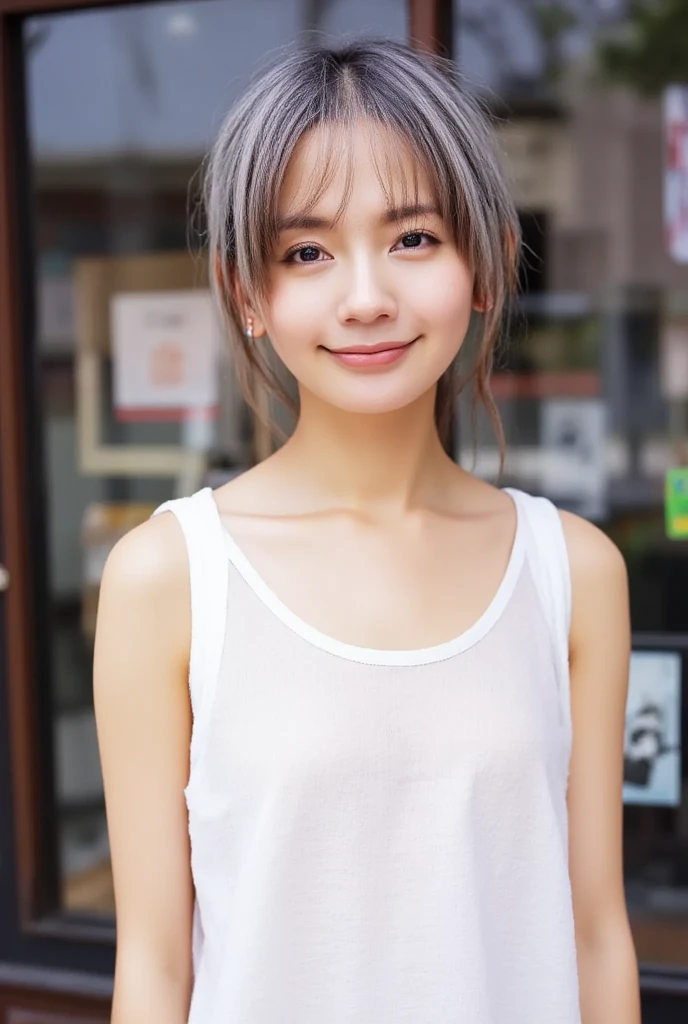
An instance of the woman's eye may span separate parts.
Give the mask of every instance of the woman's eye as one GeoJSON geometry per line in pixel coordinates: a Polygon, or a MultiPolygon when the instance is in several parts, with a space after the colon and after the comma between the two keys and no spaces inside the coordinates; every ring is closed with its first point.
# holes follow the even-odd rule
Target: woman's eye
{"type": "Polygon", "coordinates": [[[400,240],[404,249],[408,249],[423,248],[422,244],[422,240],[425,239],[431,244],[437,244],[437,240],[431,235],[425,232],[419,231],[405,233],[400,240]]]}
{"type": "Polygon", "coordinates": [[[318,262],[318,255],[323,251],[314,245],[305,245],[293,250],[286,255],[284,263],[307,263],[318,262]],[[297,254],[302,258],[295,259],[297,254]]]}

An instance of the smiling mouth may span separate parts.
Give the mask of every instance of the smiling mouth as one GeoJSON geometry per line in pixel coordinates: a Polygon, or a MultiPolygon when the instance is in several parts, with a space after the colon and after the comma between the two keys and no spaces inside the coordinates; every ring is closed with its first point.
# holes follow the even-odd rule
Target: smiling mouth
{"type": "Polygon", "coordinates": [[[350,346],[337,349],[330,349],[325,346],[323,346],[328,351],[335,355],[360,355],[365,356],[383,352],[392,351],[409,347],[418,339],[416,338],[408,342],[385,342],[372,345],[350,346]]]}
{"type": "Polygon", "coordinates": [[[363,369],[387,366],[404,358],[406,353],[415,343],[420,338],[416,338],[409,342],[394,342],[380,343],[368,346],[352,346],[334,350],[321,346],[340,363],[351,368],[363,369]]]}

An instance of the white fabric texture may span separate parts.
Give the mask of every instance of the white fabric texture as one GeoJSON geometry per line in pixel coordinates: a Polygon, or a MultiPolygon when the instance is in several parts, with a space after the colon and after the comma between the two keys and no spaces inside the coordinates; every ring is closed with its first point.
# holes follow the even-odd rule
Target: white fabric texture
{"type": "Polygon", "coordinates": [[[194,717],[191,770],[186,792],[194,885],[194,982],[189,1024],[508,1024],[581,1024],[568,859],[567,786],[571,744],[568,656],[570,575],[561,519],[551,502],[510,489],[519,520],[508,567],[491,605],[472,628],[448,643],[413,651],[378,651],[340,643],[300,620],[270,590],[223,526],[210,488],[160,506],[178,516],[189,551],[192,618],[190,689],[194,717]]]}

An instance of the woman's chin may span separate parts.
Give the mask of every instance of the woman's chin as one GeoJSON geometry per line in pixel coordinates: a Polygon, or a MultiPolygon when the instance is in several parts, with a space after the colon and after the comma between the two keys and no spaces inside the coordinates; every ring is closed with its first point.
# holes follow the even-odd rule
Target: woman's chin
{"type": "Polygon", "coordinates": [[[356,393],[340,390],[332,390],[313,392],[319,400],[343,413],[354,415],[382,415],[396,413],[419,402],[427,394],[430,400],[433,400],[435,381],[424,388],[419,388],[417,381],[413,387],[401,388],[397,387],[381,388],[370,387],[362,389],[356,389],[356,393]]]}

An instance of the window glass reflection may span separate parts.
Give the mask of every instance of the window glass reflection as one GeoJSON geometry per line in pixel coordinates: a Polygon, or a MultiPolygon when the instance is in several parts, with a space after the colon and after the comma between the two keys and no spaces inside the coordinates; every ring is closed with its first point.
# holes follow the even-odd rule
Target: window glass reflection
{"type": "MultiPolygon", "coordinates": [[[[494,110],[503,158],[520,211],[526,248],[522,278],[525,291],[494,383],[509,443],[506,482],[547,496],[598,523],[620,546],[628,565],[636,646],[647,658],[642,663],[634,656],[626,738],[625,837],[627,896],[640,961],[688,965],[687,799],[679,745],[688,741],[684,671],[674,649],[683,649],[688,628],[688,606],[682,596],[688,567],[688,544],[667,536],[664,501],[666,471],[685,464],[688,453],[688,249],[682,249],[679,224],[665,222],[672,154],[667,140],[680,139],[688,117],[688,92],[672,92],[687,76],[672,47],[685,17],[679,4],[663,4],[650,32],[637,4],[575,0],[556,4],[462,1],[456,5],[456,51],[469,85],[494,110]],[[678,127],[667,124],[668,105],[674,103],[678,127]]],[[[478,425],[478,470],[494,478],[498,465],[497,449],[485,422],[478,425]]],[[[458,421],[460,458],[471,463],[470,423],[465,410],[458,421]]]]}
{"type": "Polygon", "coordinates": [[[248,4],[195,0],[191,3],[161,3],[28,18],[24,30],[35,255],[36,346],[40,368],[40,411],[46,472],[48,573],[42,584],[49,608],[52,709],[54,716],[55,775],[62,905],[71,910],[104,913],[113,911],[112,881],[92,704],[92,646],[100,578],[107,553],[120,535],[147,517],[158,503],[208,483],[217,484],[254,458],[252,425],[220,338],[208,320],[205,302],[207,280],[193,220],[201,162],[227,108],[253,72],[272,52],[317,29],[326,42],[347,33],[370,32],[405,39],[407,32],[405,0],[261,0],[248,4]],[[191,336],[195,342],[193,366],[199,369],[201,344],[206,346],[207,371],[201,383],[185,378],[184,341],[191,336]],[[148,346],[145,364],[137,360],[137,346],[148,346]]]}

